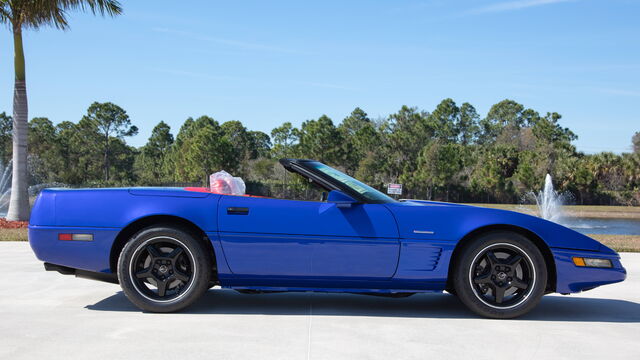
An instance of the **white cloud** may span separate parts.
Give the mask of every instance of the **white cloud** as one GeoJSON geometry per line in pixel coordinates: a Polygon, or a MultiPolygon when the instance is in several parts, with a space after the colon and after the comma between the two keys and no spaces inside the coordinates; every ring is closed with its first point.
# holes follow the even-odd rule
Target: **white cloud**
{"type": "Polygon", "coordinates": [[[343,90],[354,91],[358,91],[358,89],[350,87],[337,84],[330,83],[310,82],[304,82],[304,84],[315,87],[331,89],[343,90]]]}
{"type": "Polygon", "coordinates": [[[508,11],[517,10],[526,8],[552,4],[568,2],[577,0],[518,0],[516,1],[510,1],[497,3],[474,9],[469,12],[472,13],[477,14],[486,13],[490,13],[508,11]]]}
{"type": "Polygon", "coordinates": [[[636,97],[640,97],[640,91],[623,89],[611,88],[593,88],[596,90],[600,92],[615,95],[627,96],[636,97]]]}
{"type": "Polygon", "coordinates": [[[161,68],[151,68],[152,71],[183,77],[190,77],[199,79],[218,80],[238,80],[238,78],[227,76],[215,76],[210,74],[190,71],[177,70],[173,69],[161,68]]]}
{"type": "Polygon", "coordinates": [[[188,37],[200,41],[205,41],[242,49],[284,53],[300,53],[299,50],[277,47],[264,44],[247,42],[207,36],[185,31],[155,27],[150,30],[156,32],[165,33],[178,35],[188,37]]]}

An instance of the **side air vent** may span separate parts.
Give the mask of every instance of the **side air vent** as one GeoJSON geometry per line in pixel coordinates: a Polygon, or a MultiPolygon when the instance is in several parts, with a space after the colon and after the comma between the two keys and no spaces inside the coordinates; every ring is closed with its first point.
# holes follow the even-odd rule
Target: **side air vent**
{"type": "Polygon", "coordinates": [[[439,263],[443,252],[443,248],[430,245],[420,240],[410,241],[412,240],[403,240],[401,247],[400,259],[395,277],[399,278],[416,279],[425,279],[432,276],[431,272],[435,270],[439,263]]]}
{"type": "Polygon", "coordinates": [[[442,248],[437,247],[433,247],[431,252],[428,256],[426,260],[425,269],[428,270],[434,270],[439,262],[442,252],[442,248]]]}

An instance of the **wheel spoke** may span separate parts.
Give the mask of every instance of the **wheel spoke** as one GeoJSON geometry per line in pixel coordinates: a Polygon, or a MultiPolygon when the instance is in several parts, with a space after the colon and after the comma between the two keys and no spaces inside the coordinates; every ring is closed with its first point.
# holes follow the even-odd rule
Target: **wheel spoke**
{"type": "Polygon", "coordinates": [[[490,252],[487,252],[486,256],[489,262],[492,267],[498,264],[500,264],[500,262],[493,252],[492,251],[488,251],[490,252]]]}
{"type": "Polygon", "coordinates": [[[166,289],[167,281],[165,280],[158,280],[157,283],[158,296],[163,297],[164,297],[166,293],[166,289]]]}
{"type": "Polygon", "coordinates": [[[150,267],[139,271],[135,273],[136,278],[144,278],[153,277],[151,270],[152,270],[152,267],[150,267]]]}
{"type": "Polygon", "coordinates": [[[528,288],[528,284],[516,278],[514,278],[511,282],[511,286],[521,289],[526,289],[528,288]]]}
{"type": "Polygon", "coordinates": [[[523,258],[520,255],[514,254],[507,260],[507,264],[511,266],[515,266],[518,265],[523,258]]]}
{"type": "Polygon", "coordinates": [[[502,303],[504,298],[505,292],[505,288],[496,286],[494,287],[495,299],[496,303],[500,304],[501,303],[502,303]]]}
{"type": "Polygon", "coordinates": [[[473,280],[476,284],[487,284],[492,282],[491,277],[491,272],[487,272],[486,274],[483,274],[475,277],[473,280]]]}
{"type": "Polygon", "coordinates": [[[172,252],[167,255],[167,257],[171,259],[175,262],[180,255],[181,255],[183,251],[181,247],[176,247],[172,252]]]}
{"type": "Polygon", "coordinates": [[[151,244],[149,245],[147,245],[146,249],[153,259],[163,257],[163,254],[155,248],[155,246],[151,244]]]}
{"type": "Polygon", "coordinates": [[[182,281],[183,283],[187,283],[189,279],[189,276],[176,269],[174,269],[174,272],[173,277],[178,280],[182,281]]]}

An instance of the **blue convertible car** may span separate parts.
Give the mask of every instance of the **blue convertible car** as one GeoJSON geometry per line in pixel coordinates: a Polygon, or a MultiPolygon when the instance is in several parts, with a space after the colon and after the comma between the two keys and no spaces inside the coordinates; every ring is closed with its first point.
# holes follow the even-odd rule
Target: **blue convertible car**
{"type": "Polygon", "coordinates": [[[398,201],[323,163],[310,160],[282,159],[283,167],[325,191],[319,202],[217,194],[202,188],[49,189],[42,191],[33,207],[29,229],[29,240],[32,248],[47,270],[119,283],[130,300],[141,309],[154,312],[178,311],[193,303],[211,287],[216,285],[245,292],[294,291],[341,292],[401,296],[422,292],[451,292],[475,313],[492,318],[509,318],[521,315],[535,307],[545,293],[573,293],[624,280],[626,273],[616,252],[594,240],[560,225],[535,217],[513,212],[447,203],[414,200],[398,201]]]}

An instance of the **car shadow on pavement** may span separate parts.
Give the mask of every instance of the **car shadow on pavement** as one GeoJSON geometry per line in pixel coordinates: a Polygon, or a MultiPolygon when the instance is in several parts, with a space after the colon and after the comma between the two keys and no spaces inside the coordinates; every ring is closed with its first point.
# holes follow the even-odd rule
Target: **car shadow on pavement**
{"type": "MultiPolygon", "coordinates": [[[[475,314],[469,311],[456,297],[449,294],[418,294],[405,298],[392,298],[351,294],[321,293],[283,293],[241,294],[232,290],[210,290],[195,304],[180,313],[190,314],[297,315],[357,316],[399,317],[416,318],[477,318],[475,314]]],[[[519,319],[537,321],[570,321],[632,323],[640,322],[640,304],[624,300],[589,298],[570,296],[549,295],[544,297],[539,305],[531,312],[519,319]]],[[[92,305],[87,305],[86,309],[101,311],[139,311],[121,291],[92,305]]]]}

